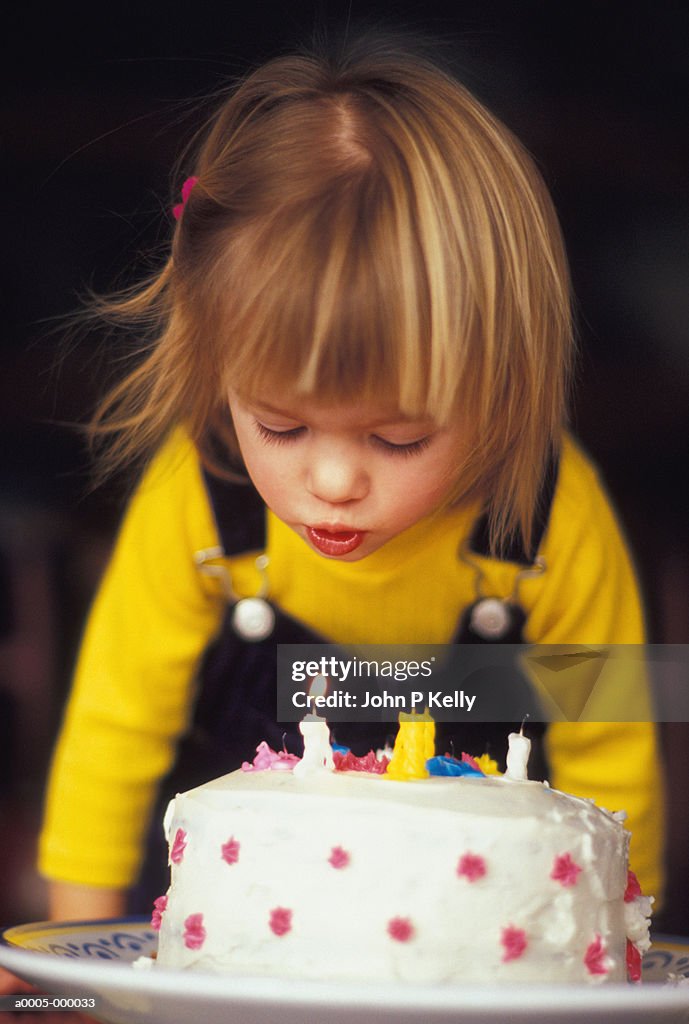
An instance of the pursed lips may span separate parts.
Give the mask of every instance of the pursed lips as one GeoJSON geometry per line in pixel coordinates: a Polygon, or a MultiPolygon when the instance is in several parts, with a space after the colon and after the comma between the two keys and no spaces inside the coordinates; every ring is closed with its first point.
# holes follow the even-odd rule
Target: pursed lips
{"type": "Polygon", "coordinates": [[[350,553],[360,546],[363,541],[366,531],[359,530],[337,526],[330,525],[326,526],[307,526],[306,531],[308,539],[315,548],[322,553],[333,556],[340,556],[350,553]]]}

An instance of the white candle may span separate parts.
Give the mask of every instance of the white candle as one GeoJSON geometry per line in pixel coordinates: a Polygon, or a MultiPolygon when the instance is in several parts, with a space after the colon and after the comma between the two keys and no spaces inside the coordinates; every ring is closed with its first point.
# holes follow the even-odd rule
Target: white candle
{"type": "Polygon", "coordinates": [[[300,723],[299,728],[304,740],[304,754],[301,760],[294,766],[293,773],[298,777],[320,771],[334,771],[334,762],[330,740],[330,734],[326,721],[313,714],[300,723]]]}
{"type": "MultiPolygon", "coordinates": [[[[299,723],[299,729],[304,739],[304,753],[302,759],[294,766],[293,773],[298,776],[302,776],[320,771],[334,771],[334,762],[330,738],[330,731],[324,718],[314,713],[310,713],[299,723]]],[[[327,688],[327,679],[322,676],[316,676],[309,691],[311,696],[323,696],[327,688]]]]}
{"type": "Polygon", "coordinates": [[[508,737],[508,751],[506,761],[506,770],[505,777],[515,780],[528,780],[527,766],[531,747],[531,741],[521,731],[518,733],[510,733],[508,737]]]}

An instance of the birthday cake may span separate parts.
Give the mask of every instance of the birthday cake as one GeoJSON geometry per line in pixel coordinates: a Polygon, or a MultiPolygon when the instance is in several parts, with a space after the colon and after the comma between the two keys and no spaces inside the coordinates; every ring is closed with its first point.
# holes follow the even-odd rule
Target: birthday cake
{"type": "Polygon", "coordinates": [[[466,775],[400,780],[387,776],[373,753],[367,759],[337,758],[340,769],[355,766],[372,770],[336,770],[324,763],[315,771],[298,771],[299,759],[262,748],[253,764],[177,797],[171,802],[164,822],[170,848],[171,886],[156,902],[153,923],[160,931],[157,965],[168,968],[336,980],[397,980],[417,983],[616,982],[639,979],[641,956],[648,947],[649,904],[628,868],[628,841],[622,817],[537,782],[497,775],[484,776],[473,758],[463,759],[466,775]]]}

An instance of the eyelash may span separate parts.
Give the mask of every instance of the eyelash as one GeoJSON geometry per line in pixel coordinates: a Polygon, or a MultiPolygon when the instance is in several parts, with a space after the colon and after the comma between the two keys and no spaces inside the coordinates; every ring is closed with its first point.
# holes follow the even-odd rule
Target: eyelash
{"type": "Polygon", "coordinates": [[[384,452],[393,456],[399,456],[410,457],[420,453],[428,447],[431,441],[431,436],[423,437],[413,442],[402,444],[395,444],[373,434],[372,438],[377,446],[384,452]]]}
{"type": "Polygon", "coordinates": [[[260,438],[267,443],[272,444],[280,444],[287,443],[296,439],[303,431],[305,427],[298,427],[283,431],[279,431],[273,430],[267,427],[259,421],[255,421],[255,425],[260,438]]]}
{"type": "MultiPolygon", "coordinates": [[[[372,442],[383,452],[393,457],[398,456],[409,457],[420,453],[428,447],[431,442],[431,436],[427,436],[406,444],[396,444],[376,435],[371,435],[372,442]]],[[[255,426],[261,440],[268,444],[286,444],[294,441],[303,433],[306,428],[302,426],[283,431],[272,430],[256,419],[255,426]]]]}

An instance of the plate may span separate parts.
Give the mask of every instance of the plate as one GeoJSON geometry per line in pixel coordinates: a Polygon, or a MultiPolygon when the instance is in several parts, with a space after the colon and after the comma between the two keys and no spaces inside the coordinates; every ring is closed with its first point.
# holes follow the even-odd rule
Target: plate
{"type": "Polygon", "coordinates": [[[484,986],[434,986],[313,982],[274,978],[234,977],[166,970],[156,966],[148,970],[133,969],[131,962],[156,950],[156,935],[149,922],[136,917],[85,923],[39,923],[8,928],[0,937],[0,965],[45,991],[63,996],[96,999],[96,1009],[88,1012],[108,1024],[252,1024],[369,1024],[374,1016],[377,1024],[503,1024],[507,1019],[512,1024],[590,1024],[590,1020],[607,1024],[651,1024],[689,1022],[689,940],[659,940],[644,961],[644,978],[650,983],[639,985],[575,986],[524,985],[495,988],[484,986]],[[687,986],[664,985],[669,973],[687,980],[687,986]]]}

